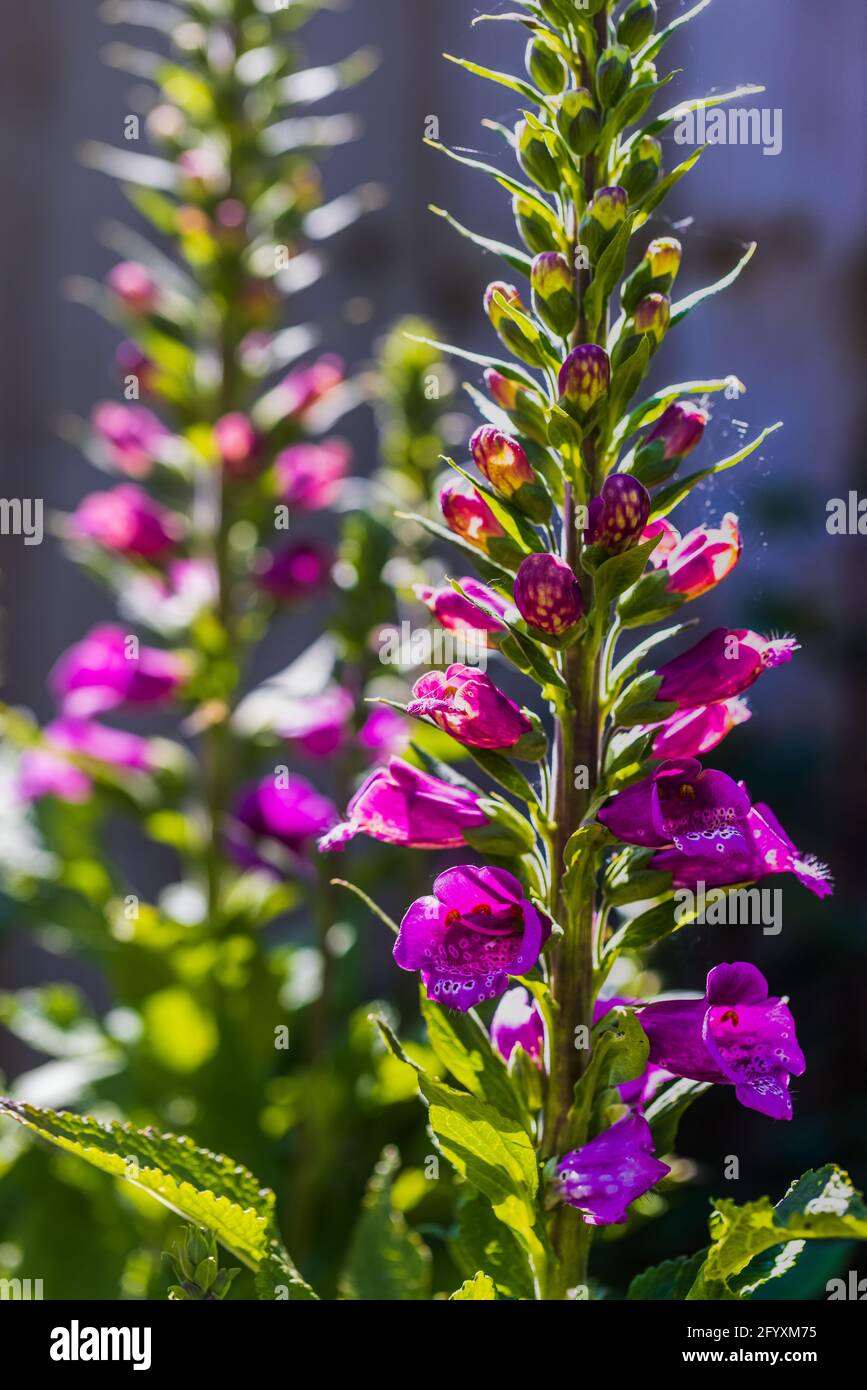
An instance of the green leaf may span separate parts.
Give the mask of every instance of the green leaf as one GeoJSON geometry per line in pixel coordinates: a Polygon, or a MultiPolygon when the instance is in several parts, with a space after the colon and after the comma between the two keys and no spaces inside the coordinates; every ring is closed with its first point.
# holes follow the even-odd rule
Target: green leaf
{"type": "Polygon", "coordinates": [[[537,1297],[534,1275],[526,1253],[510,1230],[496,1219],[487,1200],[475,1194],[461,1201],[458,1211],[457,1231],[450,1244],[457,1266],[468,1273],[483,1267],[489,1272],[498,1291],[507,1298],[532,1301],[537,1297]]]}
{"type": "Polygon", "coordinates": [[[655,1151],[660,1154],[671,1153],[675,1148],[678,1128],[682,1117],[691,1104],[709,1088],[710,1084],[681,1078],[671,1083],[655,1094],[644,1113],[653,1133],[655,1151]]]}
{"type": "Polygon", "coordinates": [[[506,790],[529,804],[538,805],[538,798],[530,783],[512,762],[502,754],[491,750],[465,746],[465,750],[488,775],[506,790]]]}
{"type": "Polygon", "coordinates": [[[429,1300],[431,1292],[431,1254],[419,1235],[409,1227],[402,1213],[394,1209],[391,1197],[394,1178],[400,1166],[400,1156],[395,1148],[389,1147],[384,1150],[369,1183],[362,1204],[362,1209],[339,1282],[340,1296],[345,1299],[371,1301],[410,1301],[429,1300]]]}
{"type": "Polygon", "coordinates": [[[867,1206],[846,1172],[835,1165],[827,1165],[818,1170],[811,1170],[791,1186],[781,1201],[774,1206],[767,1197],[741,1206],[727,1199],[715,1200],[710,1222],[711,1245],[704,1262],[686,1297],[690,1301],[713,1299],[726,1300],[747,1296],[754,1286],[747,1280],[742,1293],[737,1280],[756,1257],[775,1247],[795,1241],[813,1239],[867,1239],[867,1206]]]}
{"type": "Polygon", "coordinates": [[[643,574],[650,556],[658,545],[658,537],[638,545],[611,557],[596,570],[594,578],[594,604],[602,613],[606,613],[610,604],[626,589],[632,586],[643,574]]]}
{"type": "Polygon", "coordinates": [[[691,1256],[680,1256],[647,1269],[633,1279],[629,1286],[626,1296],[627,1300],[664,1301],[677,1301],[684,1300],[696,1277],[706,1256],[706,1251],[702,1250],[691,1256]]]}
{"type": "Polygon", "coordinates": [[[486,368],[493,368],[509,379],[528,387],[539,395],[540,389],[538,381],[514,362],[475,353],[454,345],[443,343],[433,339],[413,334],[405,335],[411,340],[436,349],[446,354],[458,357],[486,368]]]}
{"type": "Polygon", "coordinates": [[[673,483],[656,494],[650,516],[651,520],[666,516],[701,482],[726,470],[737,465],[760,448],[766,439],[782,427],[782,420],[762,431],[759,436],[739,451],[714,465],[673,483]]]}
{"type": "Polygon", "coordinates": [[[651,349],[649,335],[643,335],[634,351],[614,371],[611,388],[606,405],[606,433],[612,429],[623,413],[646,375],[650,365],[651,349]]]}
{"type": "Polygon", "coordinates": [[[649,38],[646,44],[636,57],[636,61],[642,62],[654,59],[666,43],[680,27],[694,18],[710,4],[712,0],[701,0],[690,10],[674,19],[664,28],[649,38]]]}
{"type": "Polygon", "coordinates": [[[318,1301],[318,1297],[310,1286],[303,1279],[279,1241],[275,1241],[258,1266],[256,1273],[256,1285],[257,1297],[261,1300],[290,1301],[318,1301]]]}
{"type": "Polygon", "coordinates": [[[536,189],[484,162],[464,156],[434,140],[425,140],[424,143],[433,149],[466,166],[486,174],[512,195],[517,195],[531,204],[547,223],[557,238],[561,235],[561,228],[555,213],[549,205],[539,194],[536,189]]]}
{"type": "Polygon", "coordinates": [[[495,1286],[490,1277],[480,1270],[471,1280],[467,1280],[462,1284],[461,1288],[451,1295],[449,1301],[496,1301],[495,1286]]]}
{"type": "Polygon", "coordinates": [[[473,74],[513,91],[537,106],[544,108],[546,104],[545,97],[528,82],[511,74],[490,69],[479,65],[471,61],[457,57],[448,53],[444,53],[443,58],[463,68],[473,74]]]}
{"type": "Polygon", "coordinates": [[[190,1138],[158,1133],[155,1129],[140,1130],[114,1121],[104,1124],[92,1118],[52,1111],[0,1098],[0,1115],[6,1115],[40,1137],[113,1176],[127,1180],[191,1222],[212,1231],[228,1251],[253,1269],[271,1252],[274,1235],[274,1193],[260,1185],[254,1175],[233,1160],[196,1147],[190,1138]]]}
{"type": "Polygon", "coordinates": [[[673,304],[671,312],[671,326],[678,324],[698,305],[729,287],[737,280],[742,271],[751,260],[757,248],[757,243],[752,242],[732,271],[713,284],[697,291],[673,304]]]}
{"type": "Polygon", "coordinates": [[[727,92],[709,95],[684,101],[656,117],[649,125],[630,138],[628,145],[646,135],[658,135],[686,114],[701,109],[706,109],[748,96],[762,94],[765,90],[764,86],[749,84],[740,86],[727,92]]]}
{"type": "Polygon", "coordinates": [[[529,277],[531,266],[531,259],[523,252],[509,245],[474,232],[467,228],[445,210],[430,204],[429,211],[443,219],[456,231],[482,249],[500,257],[513,269],[529,277]]]}
{"type": "Polygon", "coordinates": [[[367,908],[384,923],[393,934],[398,935],[399,927],[389,915],[372,899],[358,887],[354,884],[346,880],[336,878],[329,881],[334,886],[339,886],[348,890],[364,903],[367,908]]]}
{"type": "Polygon", "coordinates": [[[513,1082],[503,1060],[493,1047],[486,1029],[474,1011],[464,1013],[441,1006],[427,999],[422,992],[421,1009],[427,1028],[429,1042],[438,1059],[458,1082],[479,1099],[487,1100],[504,1114],[511,1116],[529,1133],[532,1122],[518,1088],[513,1082]]]}
{"type": "Polygon", "coordinates": [[[583,307],[588,326],[588,337],[592,340],[601,319],[606,302],[623,274],[629,244],[637,214],[631,212],[623,222],[615,235],[606,247],[595,266],[593,278],[583,299],[583,307]]]}
{"type": "Polygon", "coordinates": [[[484,577],[489,574],[496,581],[514,584],[514,575],[507,569],[497,563],[476,547],[471,545],[447,527],[436,522],[429,518],[417,513],[395,512],[397,519],[413,521],[436,538],[449,543],[470,557],[477,566],[484,577]]]}
{"type": "Polygon", "coordinates": [[[657,183],[641,202],[635,225],[636,231],[645,224],[653,212],[662,202],[668,194],[692,169],[696,164],[704,151],[704,147],[700,147],[682,163],[662,178],[657,183]]]}

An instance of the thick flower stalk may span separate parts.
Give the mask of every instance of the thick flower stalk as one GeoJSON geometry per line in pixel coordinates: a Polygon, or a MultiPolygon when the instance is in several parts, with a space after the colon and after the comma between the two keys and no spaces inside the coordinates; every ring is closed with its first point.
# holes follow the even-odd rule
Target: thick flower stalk
{"type": "MultiPolygon", "coordinates": [[[[475,845],[482,862],[448,870],[407,910],[393,951],[397,965],[420,975],[431,1044],[459,1088],[420,1078],[437,1145],[509,1229],[525,1265],[527,1296],[556,1300],[594,1296],[589,1260],[595,1226],[626,1222],[649,1189],[674,1184],[672,1117],[714,1083],[732,1086],[740,1103],[778,1120],[792,1117],[789,1084],[805,1067],[788,1004],[744,961],[712,969],[703,1000],[616,996],[610,972],[638,979],[647,949],[696,918],[680,901],[688,889],[736,890],[787,872],[821,897],[830,891],[826,870],[797,849],[768,808],[754,802],[744,786],[698,761],[750,715],[741,697],[763,673],[792,659],[797,642],[719,627],[666,660],[656,650],[682,633],[679,622],[620,652],[627,633],[672,617],[719,585],[750,550],[750,532],[733,515],[680,532],[670,520],[697,486],[756,452],[769,430],[731,457],[689,470],[686,460],[712,437],[711,402],[730,376],[641,392],[651,361],[685,317],[734,278],[676,300],[675,283],[689,264],[689,245],[650,232],[654,212],[700,156],[666,170],[660,140],[681,108],[647,114],[665,81],[655,66],[676,24],[660,30],[654,0],[618,7],[606,1],[539,0],[506,17],[528,30],[525,76],[455,60],[477,76],[519,94],[520,110],[496,167],[437,147],[512,193],[519,246],[458,228],[507,264],[483,292],[483,310],[499,342],[471,396],[483,418],[440,496],[441,515],[458,550],[457,575],[473,555],[479,575],[419,595],[445,628],[469,627],[488,634],[496,668],[482,675],[460,664],[422,676],[406,702],[407,713],[449,735],[495,791],[429,760],[423,773],[402,764],[368,778],[326,848],[361,831],[413,847],[475,845]],[[496,845],[487,852],[472,815],[498,806],[496,845]],[[494,1130],[503,1149],[498,1159],[485,1136],[494,1130]]],[[[400,1046],[384,1021],[383,1034],[400,1057],[400,1046]]],[[[438,536],[442,524],[419,517],[438,536]]]]}

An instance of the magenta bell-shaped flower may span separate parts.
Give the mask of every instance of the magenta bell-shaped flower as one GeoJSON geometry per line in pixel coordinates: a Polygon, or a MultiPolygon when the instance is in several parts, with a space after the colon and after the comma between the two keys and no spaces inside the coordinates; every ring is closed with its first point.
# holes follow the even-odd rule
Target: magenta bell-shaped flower
{"type": "Polygon", "coordinates": [[[640,481],[626,474],[614,474],[606,479],[599,495],[591,500],[588,509],[588,524],[585,534],[585,542],[600,546],[611,554],[616,554],[631,548],[639,542],[646,526],[651,504],[650,494],[640,481]]]}
{"type": "Polygon", "coordinates": [[[80,719],[121,706],[151,706],[165,704],[178,693],[189,673],[187,660],[180,654],[145,646],[118,626],[108,624],[96,627],[79,642],[64,653],[54,666],[50,679],[51,690],[61,703],[65,715],[80,719]]]}
{"type": "Polygon", "coordinates": [[[659,544],[651,556],[651,563],[655,569],[665,569],[667,576],[666,588],[669,593],[682,595],[686,602],[698,598],[722,582],[738,563],[742,552],[742,540],[736,515],[727,512],[718,528],[698,527],[682,537],[671,524],[663,520],[655,521],[645,528],[643,539],[649,540],[655,536],[659,536],[659,544]]]}
{"type": "Polygon", "coordinates": [[[419,972],[429,999],[462,1012],[505,993],[510,975],[521,976],[534,967],[551,928],[526,897],[518,880],[504,869],[464,865],[444,871],[434,882],[432,895],[417,899],[405,913],[394,949],[394,959],[401,969],[419,972]]]}
{"type": "Polygon", "coordinates": [[[440,494],[440,505],[443,516],[451,530],[473,545],[486,552],[492,539],[498,539],[505,535],[504,529],[497,520],[488,504],[478,491],[466,481],[445,484],[440,494]]]}
{"type": "Polygon", "coordinates": [[[555,1187],[562,1201],[580,1211],[585,1224],[596,1226],[625,1222],[629,1204],[655,1185],[672,1170],[653,1156],[653,1137],[647,1121],[638,1113],[631,1113],[578,1149],[566,1154],[557,1161],[555,1187]]]}
{"type": "Polygon", "coordinates": [[[345,821],[333,828],[318,845],[321,851],[338,850],[360,833],[385,843],[420,849],[445,849],[461,847],[466,844],[464,830],[483,827],[488,819],[479,805],[479,798],[475,793],[432,776],[397,757],[392,757],[386,766],[378,768],[369,775],[349,803],[345,821]]]}
{"type": "Polygon", "coordinates": [[[716,703],[700,705],[675,713],[661,723],[648,729],[654,734],[651,750],[653,757],[665,760],[689,757],[700,757],[720,744],[734,728],[750,719],[752,714],[746,702],[737,696],[716,703]]]}
{"type": "Polygon", "coordinates": [[[793,638],[767,639],[752,631],[716,628],[689,649],[656,669],[662,680],[656,699],[662,702],[674,702],[681,711],[728,700],[747,690],[765,671],[789,662],[799,647],[793,638]]]}
{"type": "Polygon", "coordinates": [[[438,588],[422,585],[414,585],[414,591],[418,599],[427,606],[444,628],[448,630],[493,633],[504,633],[508,631],[507,625],[482,610],[473,600],[478,599],[486,608],[505,616],[516,613],[513,605],[492,589],[470,576],[465,576],[459,580],[463,593],[459,593],[448,584],[438,588]]]}
{"type": "Polygon", "coordinates": [[[413,687],[413,700],[407,706],[407,713],[414,717],[428,717],[442,730],[468,746],[491,749],[512,748],[526,734],[531,732],[532,724],[513,701],[503,694],[486,675],[474,668],[454,663],[445,672],[433,671],[420,678],[413,687]]]}
{"type": "Polygon", "coordinates": [[[642,445],[646,446],[661,440],[663,447],[663,457],[666,461],[684,458],[695,449],[702,439],[709,417],[707,411],[689,401],[685,400],[672,403],[645,437],[642,445]]]}
{"type": "Polygon", "coordinates": [[[579,583],[570,566],[556,555],[541,553],[528,556],[518,568],[514,589],[515,604],[526,623],[540,631],[556,636],[566,633],[579,622],[584,612],[584,604],[579,583]]]}
{"type": "Polygon", "coordinates": [[[172,437],[170,432],[156,415],[144,406],[109,402],[103,402],[94,408],[91,418],[94,433],[106,448],[111,464],[120,472],[130,477],[139,478],[146,477],[172,437]]]}
{"type": "Polygon", "coordinates": [[[132,484],[125,484],[108,490],[91,494],[84,498],[69,519],[69,534],[73,539],[86,541],[108,551],[128,558],[154,561],[165,555],[180,538],[182,527],[180,518],[156,502],[142,489],[132,484]]]}
{"type": "Polygon", "coordinates": [[[334,558],[332,552],[325,546],[315,541],[299,541],[291,544],[280,551],[266,556],[257,575],[258,586],[277,601],[295,602],[319,591],[329,583],[334,558]]]}
{"type": "Polygon", "coordinates": [[[334,438],[319,443],[305,442],[291,446],[278,454],[273,465],[277,495],[284,504],[302,511],[312,511],[331,506],[337,499],[348,471],[351,458],[350,446],[343,440],[334,438]]]}
{"type": "Polygon", "coordinates": [[[123,261],[115,265],[106,277],[106,284],[109,290],[121,300],[125,308],[132,314],[150,314],[154,309],[158,300],[159,288],[158,283],[148,269],[140,263],[132,261],[123,261]]]}
{"type": "Polygon", "coordinates": [[[509,990],[501,997],[491,1021],[490,1028],[491,1042],[508,1065],[516,1049],[522,1049],[540,1070],[544,1068],[545,1031],[543,1019],[537,1003],[525,988],[518,986],[509,990]]]}
{"type": "Polygon", "coordinates": [[[638,1016],[650,1043],[649,1059],[675,1075],[702,1082],[735,1085],[737,1098],[744,1106],[776,1119],[792,1119],[789,1077],[803,1074],[806,1063],[796,1037],[794,1020],[785,1000],[769,996],[766,979],[754,965],[744,962],[717,965],[708,974],[704,999],[666,1000],[644,1006],[638,1016]]]}

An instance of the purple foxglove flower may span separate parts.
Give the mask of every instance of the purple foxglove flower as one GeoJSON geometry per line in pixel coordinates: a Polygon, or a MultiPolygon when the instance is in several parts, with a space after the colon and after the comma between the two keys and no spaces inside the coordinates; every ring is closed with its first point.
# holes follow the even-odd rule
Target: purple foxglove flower
{"type": "Polygon", "coordinates": [[[528,625],[551,635],[561,635],[575,626],[584,614],[584,604],[579,583],[570,566],[556,555],[546,553],[529,555],[521,564],[516,577],[514,591],[515,605],[528,625]]]}
{"type": "Polygon", "coordinates": [[[737,564],[741,556],[742,540],[736,515],[727,512],[718,528],[698,527],[681,538],[674,527],[667,524],[653,523],[645,529],[644,538],[649,540],[657,533],[660,537],[660,545],[650,558],[655,568],[664,568],[667,572],[667,592],[679,594],[688,601],[701,596],[723,581],[737,564]]]}
{"type": "Polygon", "coordinates": [[[112,464],[121,472],[130,477],[141,478],[149,474],[171,436],[170,432],[153,412],[142,406],[109,402],[103,402],[94,409],[91,419],[93,430],[107,448],[112,464]]]}
{"type": "Polygon", "coordinates": [[[743,818],[718,830],[691,830],[673,837],[673,847],[659,850],[650,861],[650,867],[670,874],[675,888],[693,888],[700,882],[711,888],[756,881],[781,873],[793,873],[800,883],[821,899],[832,894],[833,886],[828,869],[811,855],[802,855],[767,805],[756,802],[743,818]]]}
{"type": "Polygon", "coordinates": [[[77,754],[115,767],[139,771],[149,771],[153,766],[150,741],[134,733],[109,727],[92,721],[67,718],[61,718],[47,725],[44,730],[44,736],[53,746],[73,755],[77,754]]]}
{"type": "Polygon", "coordinates": [[[519,492],[522,487],[534,484],[535,476],[529,464],[525,450],[517,440],[490,425],[485,425],[476,430],[470,440],[470,449],[475,465],[494,489],[504,497],[509,498],[519,492]]]}
{"type": "Polygon", "coordinates": [[[710,836],[722,839],[737,832],[737,826],[744,821],[750,810],[750,799],[746,792],[726,774],[712,769],[702,769],[701,763],[691,757],[663,764],[648,777],[628,787],[606,802],[598,814],[598,819],[617,838],[627,843],[661,849],[691,834],[699,838],[710,836]]]}
{"type": "Polygon", "coordinates": [[[714,704],[699,705],[673,715],[650,730],[654,733],[652,752],[653,758],[672,759],[701,756],[719,745],[735,727],[749,720],[752,714],[744,700],[734,697],[714,704]]]}
{"type": "Polygon", "coordinates": [[[235,859],[243,866],[276,871],[274,864],[257,853],[256,841],[262,838],[277,841],[294,855],[300,854],[311,840],[317,839],[334,826],[339,817],[336,807],[304,778],[295,775],[279,779],[272,773],[242,795],[235,810],[235,824],[227,833],[228,846],[235,859]]]}
{"type": "Polygon", "coordinates": [[[171,561],[162,573],[136,571],[132,574],[124,591],[124,613],[157,631],[166,634],[182,632],[190,627],[201,613],[216,603],[218,595],[218,581],[216,571],[209,559],[199,556],[171,561]]]}
{"type": "Polygon", "coordinates": [[[564,1155],[557,1163],[557,1185],[560,1196],[565,1203],[579,1210],[585,1223],[592,1226],[624,1223],[630,1203],[649,1190],[672,1170],[653,1156],[653,1140],[650,1127],[642,1115],[631,1113],[580,1148],[564,1155]]]}
{"type": "Polygon", "coordinates": [[[650,1058],[676,1076],[718,1084],[735,1085],[737,1098],[744,1106],[776,1119],[792,1119],[789,1075],[801,1076],[806,1062],[797,1041],[794,1020],[785,1000],[769,996],[767,981],[755,966],[744,962],[717,965],[708,974],[704,999],[666,1000],[644,1006],[638,1015],[650,1043],[650,1058]]]}
{"type": "Polygon", "coordinates": [[[318,443],[297,443],[278,454],[274,464],[277,493],[282,502],[303,511],[319,510],[330,506],[337,500],[351,460],[351,449],[345,441],[335,438],[318,443]]]}
{"type": "Polygon", "coordinates": [[[604,349],[594,344],[584,344],[573,348],[564,361],[559,372],[558,386],[562,404],[576,419],[582,420],[592,408],[608,392],[610,381],[610,363],[608,355],[604,349]]]}
{"type": "Polygon", "coordinates": [[[131,261],[123,261],[114,266],[106,278],[106,284],[109,290],[119,298],[130,313],[143,315],[151,313],[156,306],[159,290],[159,286],[150,271],[139,263],[131,261]]]}
{"type": "Polygon", "coordinates": [[[53,693],[60,700],[64,714],[74,718],[84,718],[122,705],[149,706],[166,703],[176,695],[188,674],[187,662],[180,654],[140,645],[116,625],[103,625],[96,628],[59,658],[51,673],[50,682],[53,693]]]}
{"type": "Polygon", "coordinates": [[[600,495],[592,499],[588,508],[588,526],[584,537],[588,543],[599,545],[611,554],[616,554],[631,548],[639,542],[646,526],[651,504],[650,494],[640,481],[626,474],[613,474],[603,483],[600,495]]]}
{"type": "Polygon", "coordinates": [[[357,835],[362,833],[382,842],[418,849],[446,849],[465,846],[464,830],[480,827],[488,822],[475,793],[443,781],[426,773],[397,757],[391,757],[387,766],[378,768],[369,775],[349,803],[346,820],[328,833],[318,846],[320,850],[327,851],[340,848],[357,835]]]}
{"type": "Polygon", "coordinates": [[[428,586],[416,585],[414,591],[419,600],[427,606],[444,628],[451,631],[464,631],[494,633],[502,633],[508,631],[507,624],[489,616],[471,600],[477,598],[489,608],[504,616],[515,612],[513,605],[492,589],[470,576],[465,576],[459,581],[464,594],[459,594],[449,585],[434,589],[428,586]]]}
{"type": "Polygon", "coordinates": [[[449,528],[471,544],[487,553],[490,541],[504,536],[505,532],[483,497],[470,483],[463,481],[445,484],[440,494],[440,508],[449,528]]]}
{"type": "Polygon", "coordinates": [[[299,541],[291,544],[275,554],[269,554],[257,576],[258,585],[273,598],[279,601],[293,602],[316,593],[328,584],[333,563],[333,553],[326,547],[314,541],[299,541]]]}
{"type": "Polygon", "coordinates": [[[701,440],[709,418],[707,411],[689,401],[676,401],[669,406],[645,437],[643,447],[661,440],[663,447],[663,457],[666,461],[684,458],[695,449],[701,440]]]}
{"type": "Polygon", "coordinates": [[[346,741],[354,705],[351,693],[338,686],[332,686],[318,695],[301,697],[282,707],[276,731],[280,737],[298,743],[306,754],[313,758],[330,758],[346,741]]]}
{"type": "Polygon", "coordinates": [[[511,748],[526,734],[532,732],[532,724],[513,701],[503,694],[486,675],[474,668],[454,663],[445,672],[433,671],[420,678],[413,687],[413,699],[407,706],[407,713],[414,717],[428,717],[442,730],[468,746],[489,749],[511,748]]]}
{"type": "Polygon", "coordinates": [[[256,470],[261,444],[259,437],[250,419],[241,412],[232,412],[221,417],[213,426],[215,444],[226,474],[231,478],[238,479],[251,476],[256,470]]]}
{"type": "Polygon", "coordinates": [[[674,702],[680,710],[726,701],[750,688],[764,671],[789,662],[799,646],[793,638],[767,639],[752,631],[716,628],[689,649],[656,669],[663,680],[655,699],[665,702],[674,702]]]}
{"type": "Polygon", "coordinates": [[[180,518],[157,503],[142,489],[132,484],[126,484],[108,490],[91,494],[84,498],[69,520],[69,534],[75,539],[86,541],[125,557],[153,561],[163,556],[179,539],[182,527],[180,518]]]}
{"type": "Polygon", "coordinates": [[[536,1001],[525,988],[518,986],[506,991],[501,997],[491,1021],[490,1028],[490,1040],[508,1065],[516,1048],[521,1048],[541,1071],[544,1067],[545,1032],[543,1020],[536,1001]]]}
{"type": "Polygon", "coordinates": [[[405,913],[394,949],[394,958],[400,969],[419,972],[429,999],[464,1012],[488,999],[495,999],[506,991],[509,975],[522,975],[534,967],[551,928],[525,897],[519,881],[504,869],[464,865],[444,871],[434,882],[433,895],[417,899],[405,913]]]}
{"type": "Polygon", "coordinates": [[[388,758],[404,750],[410,741],[411,735],[406,721],[401,714],[386,705],[374,709],[365,721],[358,733],[358,742],[362,748],[379,759],[388,758]]]}

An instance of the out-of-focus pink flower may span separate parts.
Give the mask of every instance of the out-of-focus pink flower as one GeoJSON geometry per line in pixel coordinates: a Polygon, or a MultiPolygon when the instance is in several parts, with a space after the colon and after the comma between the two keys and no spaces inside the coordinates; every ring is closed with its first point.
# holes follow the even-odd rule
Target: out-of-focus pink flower
{"type": "Polygon", "coordinates": [[[213,564],[205,557],[192,557],[171,561],[163,573],[134,571],[124,592],[124,612],[130,614],[136,622],[141,622],[159,632],[172,633],[183,631],[191,625],[203,610],[215,605],[218,594],[218,580],[213,564]]]}
{"type": "Polygon", "coordinates": [[[682,595],[686,600],[695,599],[716,586],[731,572],[740,559],[742,543],[737,516],[727,512],[718,528],[698,527],[680,538],[675,529],[666,523],[663,530],[653,529],[661,526],[658,521],[645,529],[643,538],[649,540],[654,535],[660,535],[660,544],[650,557],[653,567],[667,569],[667,589],[669,593],[682,595]]]}
{"type": "Polygon", "coordinates": [[[127,310],[134,314],[150,314],[154,309],[158,300],[159,288],[157,281],[148,269],[140,263],[132,261],[124,261],[115,265],[106,278],[106,284],[109,290],[122,301],[127,310]]]}
{"type": "Polygon", "coordinates": [[[294,601],[316,592],[328,584],[333,563],[333,554],[326,546],[311,541],[295,542],[278,553],[269,555],[257,578],[259,586],[277,600],[294,601]]]}
{"type": "Polygon", "coordinates": [[[143,406],[102,401],[94,410],[91,419],[94,431],[106,445],[112,462],[119,471],[131,477],[140,478],[148,475],[171,433],[154,413],[143,406]]]}
{"type": "Polygon", "coordinates": [[[338,357],[330,354],[322,357],[312,364],[289,373],[280,384],[279,391],[283,416],[300,417],[328,393],[343,382],[345,374],[343,361],[338,357]]]}
{"type": "Polygon", "coordinates": [[[224,158],[216,146],[202,145],[182,151],[177,160],[178,166],[195,191],[218,193],[227,188],[229,180],[224,158]]]}
{"type": "Polygon", "coordinates": [[[338,686],[332,686],[318,695],[300,698],[282,710],[277,730],[281,737],[298,743],[309,756],[317,758],[328,758],[345,743],[354,703],[351,693],[338,686]]]}
{"type": "Polygon", "coordinates": [[[320,443],[300,443],[283,450],[277,457],[274,465],[278,496],[286,504],[305,511],[318,510],[332,505],[339,496],[341,485],[347,474],[351,458],[350,446],[342,439],[334,438],[320,443]]]}
{"type": "Polygon", "coordinates": [[[92,780],[88,773],[64,755],[81,756],[117,768],[146,772],[152,765],[148,740],[126,731],[113,729],[88,720],[60,718],[44,728],[45,746],[27,749],[21,757],[16,788],[17,794],[23,801],[32,802],[46,795],[52,795],[63,801],[78,803],[86,801],[92,789],[92,780]]]}
{"type": "Polygon", "coordinates": [[[661,759],[674,759],[688,757],[699,757],[715,748],[733,729],[751,718],[751,712],[745,701],[736,696],[720,703],[701,705],[676,713],[653,728],[652,756],[661,759]]]}
{"type": "Polygon", "coordinates": [[[260,451],[260,440],[250,419],[241,412],[232,412],[220,418],[213,427],[215,443],[226,473],[233,478],[249,477],[255,471],[260,451]]]}
{"type": "Polygon", "coordinates": [[[84,498],[69,520],[69,531],[73,538],[90,542],[112,552],[131,558],[153,560],[165,554],[179,539],[182,529],[181,518],[154,501],[143,489],[131,484],[125,484],[106,491],[94,493],[84,498]]]}
{"type": "Polygon", "coordinates": [[[508,631],[507,624],[490,616],[471,600],[477,599],[489,609],[504,616],[518,613],[513,605],[492,589],[470,576],[465,576],[459,581],[464,594],[460,594],[449,585],[444,585],[438,588],[422,585],[414,585],[414,591],[419,600],[427,606],[446,630],[494,633],[508,631]]]}
{"type": "Polygon", "coordinates": [[[50,679],[52,691],[61,703],[65,715],[80,719],[123,705],[148,706],[164,704],[176,695],[188,674],[188,666],[184,657],[179,654],[145,646],[118,626],[104,625],[93,629],[85,638],[65,652],[54,666],[50,679]]]}
{"type": "Polygon", "coordinates": [[[278,776],[272,773],[242,795],[235,811],[236,827],[230,829],[228,836],[229,848],[235,859],[245,867],[273,869],[273,865],[257,852],[256,841],[260,839],[275,840],[297,855],[311,841],[324,834],[339,818],[334,804],[305,779],[294,775],[278,776]]]}
{"type": "Polygon", "coordinates": [[[158,373],[153,362],[138,345],[130,340],[124,340],[118,346],[115,356],[115,360],[119,374],[123,379],[132,376],[138,378],[140,391],[147,394],[152,392],[158,377],[158,373]]]}
{"type": "Polygon", "coordinates": [[[364,749],[380,758],[388,758],[404,750],[410,742],[411,735],[406,719],[395,710],[387,706],[379,706],[374,709],[362,726],[358,735],[359,743],[364,749]]]}
{"type": "Polygon", "coordinates": [[[28,748],[21,756],[15,784],[15,793],[19,800],[28,804],[51,795],[61,801],[80,805],[87,801],[92,791],[92,781],[82,770],[76,767],[60,755],[43,748],[28,748]]]}

